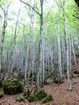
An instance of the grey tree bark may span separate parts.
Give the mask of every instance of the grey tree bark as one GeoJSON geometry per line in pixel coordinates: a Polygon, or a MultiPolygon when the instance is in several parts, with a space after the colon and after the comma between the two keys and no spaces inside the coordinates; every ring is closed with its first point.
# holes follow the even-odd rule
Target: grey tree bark
{"type": "MultiPolygon", "coordinates": [[[[61,51],[60,38],[60,22],[58,22],[58,39],[57,37],[58,41],[58,61],[59,73],[59,80],[62,81],[62,69],[61,56],[61,51]]],[[[58,21],[59,21],[59,20],[58,19],[58,21]]]]}
{"type": "Polygon", "coordinates": [[[21,5],[18,11],[18,14],[17,14],[15,26],[14,33],[14,40],[13,47],[10,57],[10,61],[8,71],[8,76],[12,76],[13,68],[15,61],[16,48],[16,41],[17,35],[17,31],[19,20],[21,9],[21,5]]]}
{"type": "Polygon", "coordinates": [[[69,42],[67,30],[66,23],[66,11],[65,7],[66,9],[66,4],[65,0],[63,2],[63,10],[64,22],[64,33],[66,40],[66,50],[67,62],[67,72],[68,84],[68,89],[71,90],[72,90],[72,85],[70,73],[70,69],[69,65],[70,67],[69,62],[70,64],[69,59],[69,42]]]}
{"type": "Polygon", "coordinates": [[[0,45],[1,43],[0,48],[0,73],[1,75],[2,63],[2,57],[3,53],[2,55],[3,51],[4,43],[5,37],[5,33],[7,25],[8,16],[9,4],[8,6],[4,8],[0,5],[1,9],[2,9],[4,18],[3,22],[2,31],[1,41],[0,45]]]}

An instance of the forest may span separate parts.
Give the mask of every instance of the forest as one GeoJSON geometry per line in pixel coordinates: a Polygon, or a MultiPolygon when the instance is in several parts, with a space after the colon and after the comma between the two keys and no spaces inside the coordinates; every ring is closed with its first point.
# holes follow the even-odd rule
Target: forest
{"type": "Polygon", "coordinates": [[[0,105],[79,105],[79,0],[0,0],[0,105]]]}

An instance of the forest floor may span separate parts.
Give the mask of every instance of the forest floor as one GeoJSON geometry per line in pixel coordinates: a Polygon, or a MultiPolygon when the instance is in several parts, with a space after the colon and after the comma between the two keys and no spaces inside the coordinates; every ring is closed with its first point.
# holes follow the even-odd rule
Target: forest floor
{"type": "MultiPolygon", "coordinates": [[[[59,85],[59,86],[56,84],[52,83],[52,81],[50,81],[48,85],[45,85],[43,89],[49,94],[51,94],[53,96],[54,100],[52,100],[52,101],[45,104],[43,105],[79,105],[79,77],[75,77],[77,78],[73,78],[72,81],[72,91],[69,91],[68,88],[67,80],[64,81],[64,83],[59,85]]],[[[42,105],[41,102],[36,102],[32,103],[26,102],[17,102],[15,101],[16,97],[17,96],[22,95],[20,94],[16,95],[11,95],[13,96],[5,95],[4,96],[4,97],[0,99],[0,105],[42,105]]]]}

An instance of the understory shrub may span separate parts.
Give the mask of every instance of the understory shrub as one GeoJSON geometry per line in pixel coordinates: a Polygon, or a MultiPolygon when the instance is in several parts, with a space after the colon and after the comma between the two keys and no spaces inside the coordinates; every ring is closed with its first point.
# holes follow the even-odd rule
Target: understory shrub
{"type": "Polygon", "coordinates": [[[23,91],[23,88],[22,83],[19,79],[15,78],[11,78],[7,79],[2,82],[2,86],[5,94],[11,95],[19,93],[23,91]]]}

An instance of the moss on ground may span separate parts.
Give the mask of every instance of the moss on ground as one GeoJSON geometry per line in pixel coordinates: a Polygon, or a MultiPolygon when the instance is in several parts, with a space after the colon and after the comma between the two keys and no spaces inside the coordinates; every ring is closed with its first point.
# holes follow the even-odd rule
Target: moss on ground
{"type": "Polygon", "coordinates": [[[47,93],[43,90],[42,90],[38,91],[38,92],[34,94],[29,96],[27,100],[30,102],[34,102],[35,101],[44,99],[47,95],[47,93]]]}
{"type": "Polygon", "coordinates": [[[36,94],[35,94],[38,100],[40,100],[46,97],[47,95],[47,93],[43,90],[38,91],[36,94]]]}
{"type": "Polygon", "coordinates": [[[27,100],[30,102],[33,102],[38,100],[36,96],[37,95],[30,95],[27,100]]]}
{"type": "Polygon", "coordinates": [[[53,100],[53,97],[51,95],[47,95],[42,102],[42,103],[46,103],[53,100]]]}
{"type": "Polygon", "coordinates": [[[19,93],[23,91],[23,87],[21,81],[19,79],[15,78],[11,78],[4,80],[2,84],[3,89],[5,94],[11,95],[19,93]]]}

